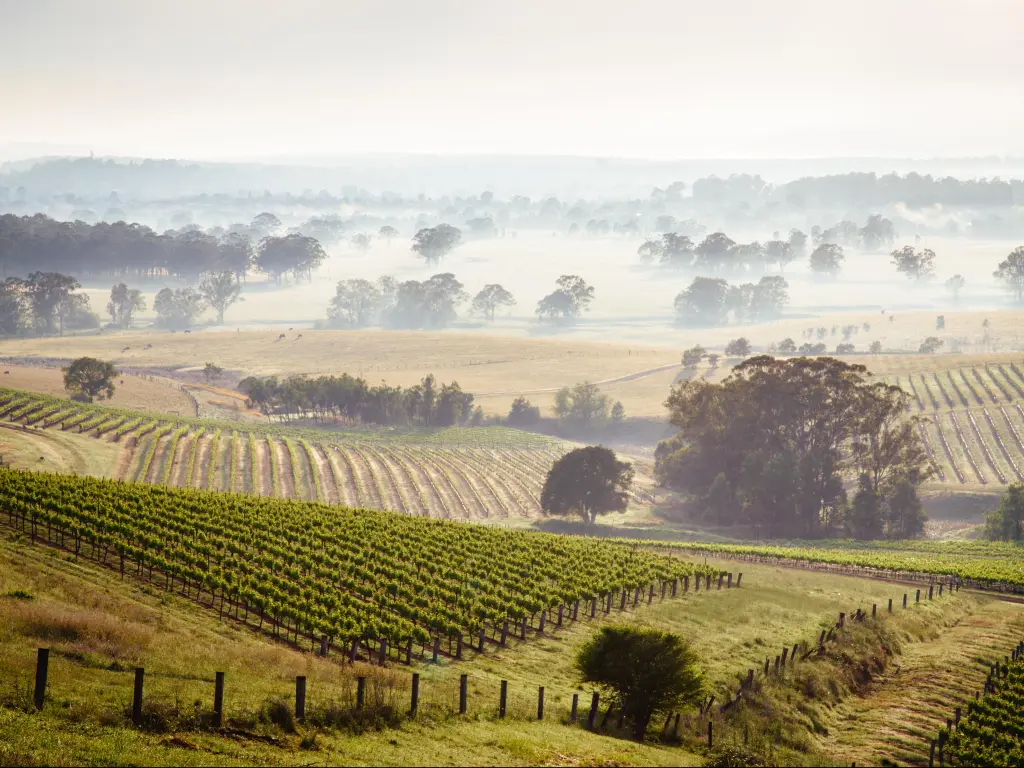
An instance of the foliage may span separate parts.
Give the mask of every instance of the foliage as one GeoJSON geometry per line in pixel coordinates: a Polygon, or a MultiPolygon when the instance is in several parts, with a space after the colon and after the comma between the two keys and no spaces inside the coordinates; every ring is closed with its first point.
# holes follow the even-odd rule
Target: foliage
{"type": "Polygon", "coordinates": [[[744,357],[749,356],[752,350],[750,343],[745,337],[741,337],[732,340],[727,344],[724,350],[724,354],[729,357],[744,357]]]}
{"type": "Polygon", "coordinates": [[[933,337],[928,337],[920,344],[918,352],[924,354],[934,354],[944,345],[944,341],[937,337],[931,336],[933,337]]]}
{"type": "Polygon", "coordinates": [[[691,348],[683,351],[681,361],[683,366],[690,368],[697,366],[707,355],[707,350],[698,344],[691,348]]]}
{"type": "Polygon", "coordinates": [[[234,274],[229,271],[224,271],[208,276],[201,284],[198,290],[204,302],[218,312],[218,324],[223,324],[225,311],[236,302],[244,300],[240,297],[241,288],[234,274]]]}
{"type": "Polygon", "coordinates": [[[541,507],[547,514],[562,515],[579,514],[588,525],[596,522],[597,516],[614,512],[623,512],[627,509],[634,473],[632,465],[618,460],[614,452],[602,446],[589,446],[570,451],[555,462],[548,473],[541,495],[541,507]]]}
{"type": "Polygon", "coordinates": [[[428,266],[440,264],[441,260],[459,245],[462,240],[462,234],[460,230],[445,223],[432,228],[422,228],[414,235],[413,240],[412,250],[422,256],[428,266]]]}
{"type": "Polygon", "coordinates": [[[507,419],[509,426],[520,427],[527,427],[535,425],[540,419],[540,408],[534,405],[525,397],[519,396],[512,403],[507,419]]]}
{"type": "Polygon", "coordinates": [[[595,294],[594,288],[590,286],[580,276],[570,275],[562,275],[556,281],[557,289],[540,300],[537,305],[536,314],[540,320],[557,323],[571,322],[578,318],[587,309],[595,294]]]}
{"type": "Polygon", "coordinates": [[[997,665],[997,675],[989,680],[992,686],[982,699],[968,702],[965,715],[955,729],[942,728],[938,736],[945,741],[943,749],[945,761],[953,765],[984,766],[1019,766],[1024,764],[1024,751],[1021,746],[1021,740],[1024,735],[1024,719],[1020,707],[1024,694],[1024,661],[1018,656],[1009,663],[997,665]]]}
{"type": "Polygon", "coordinates": [[[889,519],[889,535],[905,535],[916,495],[907,499],[904,479],[914,488],[930,475],[931,466],[912,420],[904,416],[909,397],[900,388],[868,382],[866,368],[829,358],[775,359],[764,355],[743,361],[720,385],[701,380],[685,381],[674,387],[666,404],[679,434],[659,444],[656,453],[656,471],[661,484],[687,492],[702,514],[718,522],[723,510],[740,510],[740,520],[774,536],[824,537],[843,529],[849,510],[844,484],[867,472],[871,489],[891,507],[901,505],[899,522],[889,519]],[[721,499],[726,488],[733,499],[721,499]],[[714,495],[709,492],[714,482],[719,482],[714,495]]]}
{"type": "Polygon", "coordinates": [[[373,323],[379,311],[383,308],[385,297],[380,285],[364,279],[348,279],[337,282],[335,295],[330,302],[328,310],[328,319],[332,327],[353,328],[362,328],[373,323]]]}
{"type": "Polygon", "coordinates": [[[224,373],[224,369],[212,362],[207,362],[204,367],[203,371],[203,375],[207,382],[211,383],[220,377],[224,373]]]}
{"type": "Polygon", "coordinates": [[[417,328],[441,328],[446,326],[457,317],[456,307],[465,302],[468,297],[463,290],[463,284],[457,280],[452,273],[440,273],[433,276],[424,282],[414,281],[405,281],[395,286],[393,302],[384,315],[384,322],[387,327],[408,329],[417,328]]]}
{"type": "Polygon", "coordinates": [[[966,281],[964,277],[959,274],[956,274],[946,280],[945,285],[946,289],[953,297],[954,301],[958,301],[960,293],[966,285],[966,281]]]}
{"type": "Polygon", "coordinates": [[[554,412],[561,426],[576,431],[582,431],[595,426],[602,426],[607,421],[609,412],[609,398],[601,392],[597,385],[585,382],[570,387],[566,386],[555,392],[554,412]]]}
{"type": "Polygon", "coordinates": [[[610,416],[611,422],[617,424],[622,422],[625,420],[626,414],[624,406],[620,401],[616,401],[612,406],[610,416]]]}
{"type": "Polygon", "coordinates": [[[326,253],[320,243],[314,238],[296,233],[283,236],[267,236],[260,242],[255,255],[255,265],[262,271],[269,275],[279,284],[286,277],[297,277],[302,274],[311,280],[312,272],[321,265],[326,258],[326,253]]]}
{"type": "Polygon", "coordinates": [[[176,289],[164,288],[156,296],[154,300],[154,308],[158,316],[157,324],[172,330],[183,330],[191,326],[197,316],[205,310],[205,300],[199,291],[191,287],[185,287],[176,289]]]}
{"type": "Polygon", "coordinates": [[[129,328],[137,311],[145,311],[146,303],[139,289],[129,289],[124,282],[116,284],[112,287],[109,301],[107,305],[107,310],[113,324],[122,328],[129,328]]]}
{"type": "Polygon", "coordinates": [[[578,650],[576,663],[582,682],[596,684],[610,693],[613,703],[634,725],[634,737],[641,742],[654,714],[673,711],[695,705],[703,693],[704,683],[697,656],[689,644],[678,635],[653,629],[641,629],[629,626],[604,627],[578,650]]]}
{"type": "Polygon", "coordinates": [[[726,324],[730,313],[736,322],[766,321],[777,317],[789,301],[787,281],[780,276],[765,276],[756,284],[729,285],[723,278],[696,277],[686,289],[676,296],[674,304],[678,324],[683,327],[708,327],[726,324]]]}
{"type": "Polygon", "coordinates": [[[993,274],[996,279],[1003,283],[1006,288],[1013,296],[1017,303],[1024,303],[1024,246],[1018,246],[998,266],[997,270],[993,274]]]}
{"type": "Polygon", "coordinates": [[[65,390],[72,394],[82,396],[87,402],[91,402],[95,399],[107,399],[113,396],[115,388],[112,380],[118,375],[116,369],[111,363],[88,357],[82,357],[73,361],[69,366],[62,368],[65,390]]]}
{"type": "Polygon", "coordinates": [[[496,308],[503,306],[514,306],[516,302],[512,294],[499,284],[489,284],[477,293],[472,302],[472,310],[475,314],[479,314],[489,321],[493,323],[496,308]]]}
{"type": "Polygon", "coordinates": [[[840,245],[824,243],[815,248],[810,257],[810,269],[816,274],[828,277],[834,277],[841,271],[841,267],[845,257],[843,249],[840,245]]]}
{"type": "Polygon", "coordinates": [[[897,271],[905,275],[910,279],[920,281],[934,276],[935,270],[935,253],[930,249],[917,250],[913,247],[908,245],[891,253],[891,261],[896,267],[897,271]]]}
{"type": "Polygon", "coordinates": [[[1024,538],[1024,484],[1015,483],[1008,486],[998,509],[985,515],[985,537],[991,540],[1001,540],[1019,542],[1024,538]]]}
{"type": "Polygon", "coordinates": [[[777,349],[778,353],[784,355],[792,355],[796,353],[797,349],[797,345],[792,338],[788,337],[779,342],[777,349]]]}

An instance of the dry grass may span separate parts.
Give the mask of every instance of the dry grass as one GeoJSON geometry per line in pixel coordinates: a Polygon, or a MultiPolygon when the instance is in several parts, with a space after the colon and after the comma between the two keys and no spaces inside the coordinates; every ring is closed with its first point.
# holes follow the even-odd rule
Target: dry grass
{"type": "Polygon", "coordinates": [[[5,463],[16,468],[111,477],[120,452],[120,446],[106,441],[96,440],[85,436],[52,430],[36,429],[0,422],[0,455],[5,463]]]}
{"type": "MultiPolygon", "coordinates": [[[[115,407],[183,415],[194,415],[189,399],[173,385],[153,381],[137,376],[124,376],[115,381],[115,395],[102,403],[115,407]]],[[[43,367],[3,365],[4,375],[0,376],[0,386],[42,393],[59,397],[69,397],[64,388],[63,375],[59,367],[43,367]]],[[[62,349],[61,357],[74,357],[91,354],[80,348],[79,339],[60,339],[71,343],[62,349]]],[[[10,353],[13,345],[4,345],[5,352],[10,353]]]]}
{"type": "Polygon", "coordinates": [[[81,653],[89,652],[100,654],[115,660],[138,659],[151,643],[156,633],[152,627],[133,622],[99,610],[80,610],[47,602],[22,602],[18,601],[4,610],[5,619],[16,632],[62,649],[69,649],[81,653]]]}

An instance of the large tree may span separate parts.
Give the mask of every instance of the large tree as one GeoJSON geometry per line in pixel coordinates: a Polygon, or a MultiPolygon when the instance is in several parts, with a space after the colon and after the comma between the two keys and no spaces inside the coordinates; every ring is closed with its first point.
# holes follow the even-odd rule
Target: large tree
{"type": "Polygon", "coordinates": [[[840,272],[845,258],[843,248],[839,245],[828,243],[824,243],[815,248],[810,257],[810,268],[815,274],[834,277],[840,272]]]}
{"type": "Polygon", "coordinates": [[[947,291],[952,295],[954,302],[958,302],[960,293],[966,285],[966,280],[961,274],[956,274],[946,280],[945,285],[947,291]]]}
{"type": "Polygon", "coordinates": [[[594,288],[590,286],[581,277],[574,275],[561,275],[556,282],[557,289],[538,302],[536,313],[539,319],[551,322],[571,322],[578,318],[582,312],[587,310],[595,294],[594,288]]]}
{"type": "Polygon", "coordinates": [[[582,681],[600,686],[616,708],[633,723],[635,740],[642,741],[654,714],[676,711],[696,704],[702,696],[704,684],[696,653],[682,637],[658,630],[624,626],[602,627],[577,653],[576,666],[582,681]]]}
{"type": "Polygon", "coordinates": [[[371,323],[382,303],[382,292],[378,286],[365,279],[348,279],[337,282],[335,295],[331,300],[328,311],[328,318],[332,326],[347,328],[362,328],[371,323]]]}
{"type": "Polygon", "coordinates": [[[62,368],[65,389],[75,399],[91,402],[95,399],[107,399],[113,396],[115,390],[113,379],[118,375],[116,369],[111,363],[88,357],[83,357],[75,360],[66,367],[62,368]]]}
{"type": "Polygon", "coordinates": [[[995,540],[1004,540],[1018,542],[1024,537],[1024,484],[1016,483],[1008,486],[998,509],[985,515],[985,534],[987,538],[995,540]]]}
{"type": "Polygon", "coordinates": [[[996,279],[1003,283],[1006,288],[1013,296],[1017,303],[1024,303],[1024,246],[1018,246],[998,266],[997,270],[993,274],[996,279]]]}
{"type": "Polygon", "coordinates": [[[716,512],[707,505],[711,483],[720,475],[732,496],[731,506],[742,511],[745,522],[773,536],[816,538],[843,531],[848,502],[844,487],[866,472],[873,488],[885,502],[911,504],[902,482],[914,489],[929,476],[931,467],[912,418],[904,414],[909,397],[898,388],[869,382],[866,368],[826,357],[778,360],[762,355],[742,362],[720,385],[694,379],[675,386],[666,404],[679,434],[657,446],[656,471],[661,483],[689,494],[696,511],[714,520],[716,512]]]}
{"type": "Polygon", "coordinates": [[[725,324],[727,320],[726,300],[729,289],[728,283],[723,278],[696,277],[686,289],[675,297],[674,305],[678,324],[683,327],[711,327],[725,324]]]}
{"type": "Polygon", "coordinates": [[[64,318],[74,308],[69,303],[69,298],[75,290],[82,287],[75,278],[63,274],[53,273],[34,272],[29,274],[26,283],[26,294],[37,326],[45,332],[51,333],[58,330],[62,336],[64,318]]]}
{"type": "Polygon", "coordinates": [[[413,244],[411,249],[422,257],[428,266],[439,264],[441,260],[459,245],[462,240],[462,234],[460,230],[446,223],[442,223],[432,228],[422,228],[413,236],[413,244]]]}
{"type": "Polygon", "coordinates": [[[311,280],[313,271],[321,265],[326,258],[326,253],[320,243],[314,238],[295,233],[284,236],[268,236],[261,241],[255,257],[255,263],[258,268],[269,275],[278,283],[286,276],[291,275],[295,276],[304,275],[311,280]]]}
{"type": "Polygon", "coordinates": [[[499,284],[489,284],[477,293],[472,302],[472,312],[482,315],[490,322],[494,321],[496,309],[501,306],[514,306],[516,302],[512,294],[499,284]]]}
{"type": "Polygon", "coordinates": [[[612,512],[623,512],[627,509],[634,473],[632,465],[618,460],[613,451],[602,446],[590,446],[572,450],[556,461],[548,472],[541,494],[541,506],[545,513],[555,515],[580,515],[585,523],[593,524],[598,516],[612,512]]]}
{"type": "Polygon", "coordinates": [[[387,325],[398,328],[438,328],[446,326],[457,317],[456,307],[466,301],[468,297],[463,290],[463,284],[457,280],[452,273],[440,273],[423,282],[415,281],[406,281],[397,285],[395,289],[394,299],[385,319],[387,325]]]}
{"type": "Polygon", "coordinates": [[[146,310],[146,303],[139,289],[129,289],[124,282],[116,284],[112,287],[109,301],[107,305],[107,311],[110,315],[113,324],[122,328],[130,328],[135,312],[146,310]]]}
{"type": "Polygon", "coordinates": [[[182,330],[188,328],[205,308],[205,302],[201,294],[195,288],[188,287],[176,289],[164,288],[156,296],[154,300],[154,308],[158,316],[158,324],[172,330],[182,330]]]}
{"type": "Polygon", "coordinates": [[[570,386],[566,386],[556,392],[554,402],[554,412],[561,426],[576,431],[586,430],[591,427],[603,425],[608,420],[609,398],[601,392],[597,385],[586,382],[570,386]]]}
{"type": "Polygon", "coordinates": [[[207,277],[199,287],[199,293],[205,302],[218,313],[218,324],[223,324],[225,311],[235,303],[243,300],[240,296],[241,288],[232,272],[224,271],[207,277]]]}
{"type": "Polygon", "coordinates": [[[929,249],[918,250],[909,245],[891,252],[891,261],[895,266],[898,272],[905,275],[911,280],[922,281],[935,275],[935,253],[929,249]]]}

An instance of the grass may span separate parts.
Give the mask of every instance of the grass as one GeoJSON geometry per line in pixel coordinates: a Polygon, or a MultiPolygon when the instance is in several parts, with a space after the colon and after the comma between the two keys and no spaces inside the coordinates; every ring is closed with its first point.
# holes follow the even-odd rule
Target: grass
{"type": "Polygon", "coordinates": [[[0,423],[0,455],[5,463],[16,468],[89,475],[101,477],[112,477],[121,448],[117,444],[52,429],[23,428],[16,425],[0,423]]]}
{"type": "MultiPolygon", "coordinates": [[[[24,755],[43,764],[120,763],[159,764],[291,764],[310,761],[355,764],[700,764],[699,749],[691,734],[682,749],[649,742],[642,745],[563,726],[573,692],[580,692],[584,710],[590,691],[579,687],[571,664],[574,653],[595,629],[586,621],[539,639],[476,655],[461,664],[422,664],[419,721],[356,736],[350,728],[301,727],[294,733],[260,720],[258,714],[276,699],[291,700],[295,674],[307,675],[311,711],[351,700],[354,675],[381,676],[380,669],[342,664],[269,643],[181,599],[17,540],[0,541],[0,595],[27,594],[35,599],[0,598],[0,669],[7,684],[0,720],[0,763],[23,762],[24,755]],[[134,666],[146,667],[146,701],[200,715],[211,710],[214,670],[227,673],[226,718],[247,732],[278,739],[276,745],[251,738],[228,739],[206,731],[183,730],[166,734],[135,731],[125,723],[134,666]],[[32,676],[36,646],[51,646],[49,701],[41,716],[22,713],[16,704],[32,676]],[[463,720],[451,714],[461,673],[469,674],[469,717],[463,720]],[[509,717],[503,722],[496,718],[499,683],[509,680],[509,717]],[[546,686],[546,721],[533,720],[538,685],[546,686]],[[316,756],[306,760],[301,741],[315,736],[316,756]]],[[[744,566],[743,588],[695,594],[621,613],[614,609],[611,619],[676,631],[693,640],[701,656],[711,689],[722,702],[744,674],[794,643],[812,641],[826,621],[902,594],[902,587],[881,582],[761,566],[744,566]]],[[[890,622],[903,643],[933,643],[943,627],[1001,617],[1005,604],[963,593],[901,611],[890,622]]],[[[401,711],[408,702],[408,669],[383,672],[380,691],[401,711]]],[[[831,741],[805,736],[793,740],[791,759],[797,762],[824,762],[831,741]]],[[[814,716],[830,733],[838,727],[840,710],[834,701],[814,716]]],[[[922,655],[920,665],[949,661],[940,651],[922,655]]],[[[792,691],[775,696],[776,706],[796,707],[792,691]]],[[[959,693],[951,678],[937,697],[959,693]]],[[[974,654],[983,657],[987,640],[981,635],[974,654]]],[[[738,727],[722,721],[723,735],[738,727]]],[[[870,745],[867,731],[858,737],[870,745]]],[[[821,667],[818,676],[834,675],[821,667]]]]}

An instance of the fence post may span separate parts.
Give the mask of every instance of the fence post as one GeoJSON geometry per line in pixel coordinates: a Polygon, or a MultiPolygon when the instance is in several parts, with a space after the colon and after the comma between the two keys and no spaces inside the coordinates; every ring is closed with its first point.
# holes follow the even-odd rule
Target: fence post
{"type": "Polygon", "coordinates": [[[892,598],[888,598],[888,611],[891,615],[892,611],[892,598]]]}
{"type": "Polygon", "coordinates": [[[907,595],[905,592],[903,596],[902,606],[905,610],[907,606],[907,595]]]}
{"type": "Polygon", "coordinates": [[[754,679],[754,669],[748,669],[748,674],[746,682],[746,686],[748,689],[752,688],[753,683],[754,679]]]}
{"type": "Polygon", "coordinates": [[[709,720],[707,730],[708,748],[711,749],[713,748],[713,722],[709,720]]]}
{"type": "Polygon", "coordinates": [[[838,626],[839,628],[843,628],[845,624],[845,613],[840,611],[839,615],[838,626]]]}
{"type": "Polygon", "coordinates": [[[933,585],[929,585],[928,594],[928,599],[931,600],[933,599],[933,589],[934,589],[933,585]]]}
{"type": "Polygon", "coordinates": [[[588,716],[588,730],[594,731],[599,704],[599,694],[595,691],[592,695],[592,700],[588,716]]]}
{"type": "Polygon", "coordinates": [[[938,595],[941,597],[943,592],[943,583],[939,583],[938,595]]]}
{"type": "Polygon", "coordinates": [[[916,598],[915,602],[918,603],[920,602],[921,589],[917,589],[916,592],[916,598]]]}
{"type": "Polygon", "coordinates": [[[577,720],[577,714],[579,697],[579,693],[574,693],[572,698],[572,702],[570,716],[570,724],[575,724],[577,720]]]}
{"type": "Polygon", "coordinates": [[[540,686],[538,690],[538,700],[537,719],[542,721],[544,714],[544,686],[540,686]]]}
{"type": "Polygon", "coordinates": [[[561,628],[563,619],[564,605],[558,605],[558,611],[556,623],[556,628],[561,628]]]}
{"type": "Polygon", "coordinates": [[[143,689],[144,675],[144,668],[135,668],[135,675],[132,708],[132,721],[135,726],[140,726],[142,718],[143,689]]]}
{"type": "Polygon", "coordinates": [[[357,710],[361,710],[364,708],[365,700],[365,694],[366,678],[362,676],[357,678],[357,693],[356,706],[357,710]]]}
{"type": "Polygon", "coordinates": [[[296,683],[295,706],[295,716],[297,720],[302,721],[305,719],[306,676],[296,676],[296,683]]]}
{"type": "Polygon", "coordinates": [[[543,634],[546,624],[546,610],[542,610],[540,615],[538,633],[543,634]]]}
{"type": "Polygon", "coordinates": [[[792,651],[790,655],[791,663],[795,663],[797,658],[797,654],[799,649],[799,643],[795,643],[793,647],[792,651]]]}
{"type": "Polygon", "coordinates": [[[739,588],[741,584],[742,575],[743,575],[741,571],[739,574],[738,572],[736,587],[739,588]]]}
{"type": "Polygon", "coordinates": [[[717,589],[721,590],[723,585],[724,578],[724,574],[720,572],[718,582],[717,589]]]}
{"type": "Polygon", "coordinates": [[[410,708],[410,717],[415,717],[418,709],[419,687],[420,677],[419,673],[413,673],[412,678],[411,703],[410,708]]]}
{"type": "Polygon", "coordinates": [[[652,603],[654,595],[655,589],[653,584],[651,584],[649,588],[648,601],[648,606],[652,603]]]}
{"type": "Polygon", "coordinates": [[[467,708],[467,698],[468,678],[468,674],[460,674],[459,705],[459,714],[466,714],[467,708]]]}
{"type": "Polygon", "coordinates": [[[521,639],[526,641],[527,619],[524,615],[521,624],[521,639]]]}
{"type": "Polygon", "coordinates": [[[223,719],[223,705],[225,672],[216,672],[215,681],[214,714],[214,723],[216,727],[221,727],[223,719]]]}
{"type": "Polygon", "coordinates": [[[326,657],[328,653],[328,639],[326,635],[321,638],[320,657],[326,657]]]}
{"type": "Polygon", "coordinates": [[[37,652],[37,660],[35,684],[34,695],[34,703],[35,707],[38,711],[42,710],[44,702],[46,685],[47,685],[49,648],[39,648],[37,652]]]}
{"type": "Polygon", "coordinates": [[[501,680],[500,689],[499,712],[499,718],[504,718],[506,714],[507,696],[507,680],[501,680]]]}
{"type": "Polygon", "coordinates": [[[463,656],[463,638],[460,630],[460,633],[457,638],[456,653],[456,659],[461,660],[463,656]]]}
{"type": "Polygon", "coordinates": [[[876,618],[876,612],[877,606],[876,604],[872,604],[872,618],[876,618]]]}
{"type": "Polygon", "coordinates": [[[955,719],[954,724],[958,727],[961,715],[961,707],[957,706],[955,709],[955,719]]]}
{"type": "Polygon", "coordinates": [[[728,574],[727,581],[727,589],[731,589],[732,587],[733,575],[731,572],[728,574]]]}

